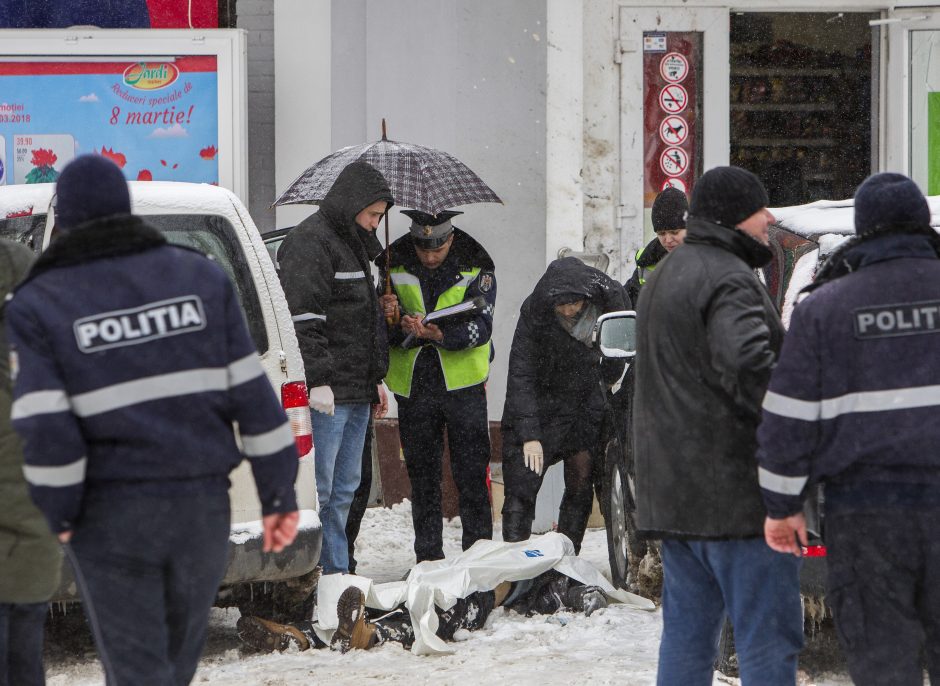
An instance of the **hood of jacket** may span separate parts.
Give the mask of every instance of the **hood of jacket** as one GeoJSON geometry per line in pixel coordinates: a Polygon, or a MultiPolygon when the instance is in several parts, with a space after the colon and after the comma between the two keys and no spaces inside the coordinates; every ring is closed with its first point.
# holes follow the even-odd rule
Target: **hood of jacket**
{"type": "Polygon", "coordinates": [[[346,166],[340,173],[330,190],[319,204],[319,212],[335,230],[347,229],[351,232],[356,226],[355,219],[360,212],[375,202],[382,201],[388,203],[389,208],[395,203],[386,180],[382,174],[367,162],[355,161],[346,166]]]}
{"type": "Polygon", "coordinates": [[[689,217],[687,224],[687,233],[685,241],[689,243],[710,245],[724,249],[739,257],[752,269],[765,266],[771,261],[773,254],[770,248],[737,228],[732,229],[719,224],[698,218],[689,217]]]}
{"type": "Polygon", "coordinates": [[[566,257],[553,261],[535,286],[530,300],[533,316],[542,323],[555,320],[554,306],[559,298],[566,295],[576,295],[590,301],[599,307],[601,312],[609,311],[608,304],[620,294],[622,302],[622,293],[617,294],[613,293],[613,286],[620,284],[611,280],[602,272],[573,257],[566,257]]]}

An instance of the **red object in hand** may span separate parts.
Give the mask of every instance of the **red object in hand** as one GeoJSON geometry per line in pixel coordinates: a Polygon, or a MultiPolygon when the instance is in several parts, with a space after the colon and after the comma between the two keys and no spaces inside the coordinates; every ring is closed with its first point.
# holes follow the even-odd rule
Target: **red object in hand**
{"type": "Polygon", "coordinates": [[[827,550],[825,545],[811,545],[809,546],[802,546],[802,553],[803,557],[827,557],[827,550]]]}

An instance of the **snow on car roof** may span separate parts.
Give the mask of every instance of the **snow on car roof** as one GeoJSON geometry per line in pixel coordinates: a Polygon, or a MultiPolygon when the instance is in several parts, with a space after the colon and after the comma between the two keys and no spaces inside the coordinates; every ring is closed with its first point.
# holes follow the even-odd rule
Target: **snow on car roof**
{"type": "MultiPolygon", "coordinates": [[[[232,200],[233,194],[228,190],[214,185],[163,181],[144,182],[130,181],[129,186],[132,199],[132,211],[142,214],[217,214],[230,217],[237,214],[232,200]]],[[[45,214],[54,190],[54,183],[40,184],[23,184],[0,186],[0,218],[23,212],[45,214]]]]}
{"type": "MultiPolygon", "coordinates": [[[[804,237],[819,236],[825,234],[854,234],[854,203],[853,199],[835,201],[822,200],[807,204],[780,208],[769,208],[777,220],[777,224],[804,237]]],[[[940,196],[929,196],[927,200],[931,213],[931,226],[940,229],[940,196]]]]}

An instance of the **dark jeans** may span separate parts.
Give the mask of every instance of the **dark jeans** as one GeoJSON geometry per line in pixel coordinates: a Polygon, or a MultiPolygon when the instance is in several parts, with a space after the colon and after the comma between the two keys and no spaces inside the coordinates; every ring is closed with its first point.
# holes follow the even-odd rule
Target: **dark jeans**
{"type": "Polygon", "coordinates": [[[90,493],[86,496],[81,518],[67,549],[109,686],[163,686],[188,684],[194,674],[205,642],[208,615],[225,570],[230,526],[229,495],[225,491],[176,497],[159,497],[126,492],[90,493]]]}
{"type": "Polygon", "coordinates": [[[47,603],[25,604],[0,604],[0,686],[41,686],[45,683],[42,657],[43,645],[43,631],[48,607],[47,603]]]}
{"type": "Polygon", "coordinates": [[[663,632],[659,655],[657,686],[711,686],[721,627],[727,614],[731,619],[743,686],[795,686],[797,659],[803,644],[802,613],[799,583],[800,558],[771,551],[762,538],[713,541],[662,540],[662,553],[664,580],[662,601],[663,615],[663,632]]]}
{"type": "Polygon", "coordinates": [[[925,510],[902,510],[831,515],[826,519],[826,542],[828,550],[829,592],[827,600],[832,606],[837,632],[846,657],[853,682],[861,686],[922,686],[922,651],[926,651],[931,684],[940,684],[940,510],[925,510]]]}
{"type": "Polygon", "coordinates": [[[366,432],[362,456],[361,473],[360,483],[354,494],[347,518],[345,530],[348,546],[348,556],[349,560],[348,569],[352,575],[356,572],[357,561],[354,556],[356,540],[359,534],[363,517],[368,506],[372,483],[372,456],[374,421],[371,414],[366,432]]]}
{"type": "Polygon", "coordinates": [[[462,548],[466,550],[479,539],[492,539],[492,513],[486,481],[486,472],[490,458],[490,447],[485,390],[483,384],[447,392],[437,355],[431,351],[423,351],[415,366],[411,398],[396,396],[399,413],[399,433],[412,492],[412,515],[415,532],[415,550],[417,561],[443,559],[442,467],[445,429],[447,434],[452,474],[458,493],[462,530],[462,548]]]}

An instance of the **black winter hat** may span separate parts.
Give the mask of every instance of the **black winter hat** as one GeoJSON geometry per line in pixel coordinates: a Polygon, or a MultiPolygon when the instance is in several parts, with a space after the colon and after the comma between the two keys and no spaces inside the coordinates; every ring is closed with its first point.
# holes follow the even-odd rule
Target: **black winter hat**
{"type": "Polygon", "coordinates": [[[713,222],[732,228],[769,204],[769,199],[763,184],[757,176],[742,168],[731,166],[713,168],[708,171],[696,182],[692,194],[689,216],[713,222]]]}
{"type": "Polygon", "coordinates": [[[81,224],[92,220],[119,214],[129,214],[132,210],[127,182],[120,168],[112,162],[99,155],[89,154],[77,157],[64,168],[56,182],[56,200],[55,211],[57,227],[64,230],[70,230],[81,224]]]}
{"type": "Polygon", "coordinates": [[[887,172],[872,175],[859,186],[854,197],[854,217],[856,234],[864,235],[921,229],[932,232],[930,228],[930,212],[926,199],[915,182],[905,175],[887,172]]]}
{"type": "Polygon", "coordinates": [[[668,187],[658,194],[653,203],[651,211],[652,225],[654,232],[678,229],[684,229],[686,225],[686,214],[689,208],[685,193],[675,187],[668,187]]]}

